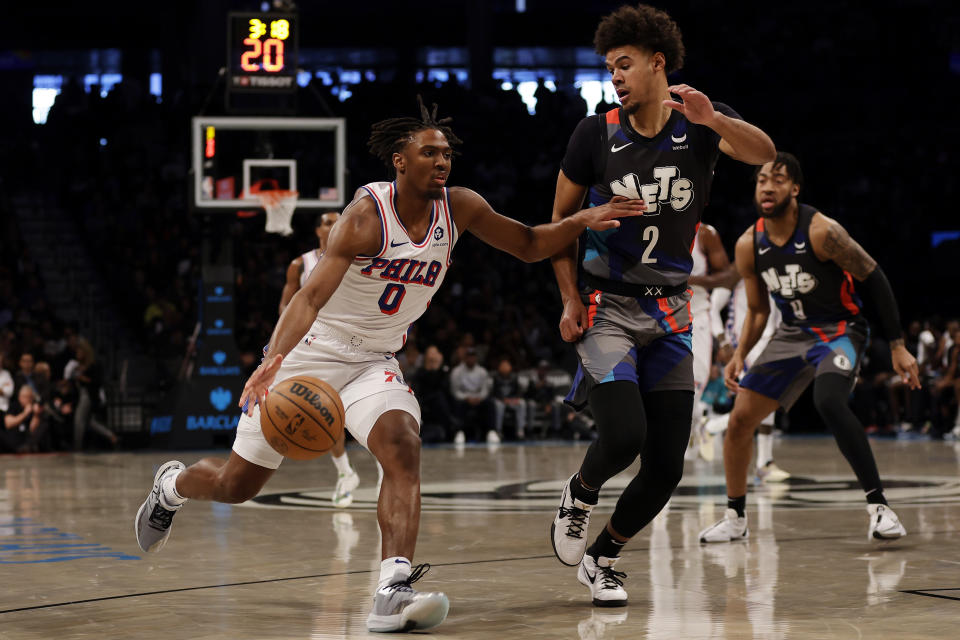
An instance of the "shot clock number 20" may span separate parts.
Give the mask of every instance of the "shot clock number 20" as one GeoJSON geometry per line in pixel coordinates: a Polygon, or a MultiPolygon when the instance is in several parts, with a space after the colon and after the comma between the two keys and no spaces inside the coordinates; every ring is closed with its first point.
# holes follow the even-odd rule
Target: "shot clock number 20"
{"type": "Polygon", "coordinates": [[[261,14],[241,13],[231,13],[229,20],[229,52],[231,89],[245,91],[292,91],[295,87],[295,80],[297,65],[297,23],[295,14],[265,13],[261,14]]]}

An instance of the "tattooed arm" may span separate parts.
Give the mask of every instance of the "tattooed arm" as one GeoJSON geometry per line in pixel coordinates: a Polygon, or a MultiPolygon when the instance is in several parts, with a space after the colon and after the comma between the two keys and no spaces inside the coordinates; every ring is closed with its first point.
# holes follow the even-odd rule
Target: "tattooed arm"
{"type": "Polygon", "coordinates": [[[865,281],[877,266],[876,262],[849,234],[838,222],[818,212],[814,216],[810,226],[810,233],[811,245],[817,257],[823,261],[832,261],[849,273],[857,280],[861,282],[865,281]]]}
{"type": "Polygon", "coordinates": [[[838,222],[818,212],[811,221],[810,230],[811,247],[818,258],[824,261],[832,261],[858,281],[858,288],[872,304],[882,334],[889,342],[894,369],[910,388],[920,388],[916,359],[905,349],[898,308],[891,286],[883,271],[876,262],[848,233],[838,222]]]}

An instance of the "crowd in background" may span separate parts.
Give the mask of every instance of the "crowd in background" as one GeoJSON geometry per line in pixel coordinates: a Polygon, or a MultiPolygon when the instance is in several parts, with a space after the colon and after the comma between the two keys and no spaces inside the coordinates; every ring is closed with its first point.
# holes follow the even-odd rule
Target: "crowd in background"
{"type": "MultiPolygon", "coordinates": [[[[205,95],[181,92],[156,100],[138,81],[124,80],[104,96],[67,81],[43,126],[24,127],[1,141],[4,193],[51,193],[77,231],[113,299],[103,312],[116,314],[157,368],[149,374],[159,389],[175,386],[197,320],[202,246],[206,240],[231,254],[236,276],[236,338],[245,363],[252,369],[272,329],[288,263],[315,244],[311,215],[294,216],[295,233],[290,239],[263,233],[263,219],[190,213],[187,184],[190,161],[189,118],[200,112],[205,95]]],[[[527,264],[507,257],[467,235],[459,243],[446,282],[410,336],[401,364],[424,407],[424,440],[445,441],[543,437],[590,437],[590,417],[571,413],[559,402],[577,364],[571,347],[561,342],[557,328],[561,306],[549,263],[527,264]]],[[[923,309],[923,313],[903,313],[908,347],[919,359],[925,375],[923,390],[910,392],[890,372],[889,353],[881,340],[874,340],[852,403],[874,432],[950,434],[957,422],[959,323],[930,316],[931,308],[915,304],[938,287],[920,274],[950,269],[957,241],[929,250],[929,238],[915,225],[898,229],[896,246],[875,222],[879,210],[899,215],[919,206],[917,194],[937,193],[938,200],[950,201],[956,185],[934,183],[948,159],[940,152],[927,155],[902,132],[875,133],[884,108],[858,114],[866,120],[851,130],[815,108],[815,97],[800,92],[790,100],[795,111],[814,119],[798,132],[785,115],[762,124],[778,142],[807,160],[808,194],[884,264],[904,309],[923,309]],[[912,177],[899,174],[904,163],[929,168],[912,177]],[[902,258],[924,252],[924,264],[902,258]]],[[[352,97],[342,102],[319,82],[300,92],[304,115],[340,115],[348,120],[348,191],[368,181],[390,179],[389,171],[367,153],[365,143],[371,123],[387,117],[416,114],[416,94],[439,104],[439,116],[454,116],[453,129],[464,142],[453,164],[451,184],[469,186],[483,195],[497,210],[530,224],[549,221],[556,176],[569,134],[586,112],[586,103],[573,88],[538,89],[536,114],[531,115],[516,91],[503,91],[495,82],[474,82],[469,90],[454,81],[416,85],[365,82],[351,87],[352,97]]],[[[104,425],[103,389],[118,374],[103,370],[90,346],[48,306],[40,275],[10,216],[3,214],[5,244],[0,265],[0,354],[11,385],[3,385],[4,449],[17,451],[80,447],[91,427],[97,435],[86,440],[108,445],[117,438],[104,425]]],[[[721,159],[706,218],[720,230],[728,250],[753,217],[749,168],[721,159]]],[[[766,93],[757,90],[751,74],[727,75],[700,57],[687,81],[724,77],[703,88],[752,119],[766,93]]],[[[813,59],[830,58],[837,45],[826,40],[810,50],[813,59]]],[[[780,422],[790,431],[806,428],[795,415],[780,422]]],[[[729,399],[717,390],[717,411],[729,409],[729,399]]],[[[863,90],[870,78],[857,78],[854,83],[863,90]]],[[[614,107],[601,101],[598,113],[614,107]]],[[[745,66],[760,65],[747,56],[745,66]]]]}

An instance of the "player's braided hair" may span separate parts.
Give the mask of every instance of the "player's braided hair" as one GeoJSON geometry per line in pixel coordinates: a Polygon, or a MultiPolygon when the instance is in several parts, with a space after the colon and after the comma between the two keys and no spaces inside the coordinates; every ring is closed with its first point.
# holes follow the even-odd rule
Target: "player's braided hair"
{"type": "Polygon", "coordinates": [[[606,55],[611,49],[624,46],[634,46],[654,52],[662,52],[665,58],[665,72],[669,74],[682,68],[684,60],[685,51],[679,27],[666,12],[644,4],[633,6],[625,5],[603,18],[597,28],[594,39],[595,49],[601,55],[606,55]]]}
{"type": "Polygon", "coordinates": [[[449,117],[437,119],[438,107],[436,103],[432,104],[432,110],[428,110],[419,94],[417,96],[421,117],[417,118],[406,117],[390,118],[376,123],[372,126],[368,146],[371,153],[382,160],[389,167],[393,167],[393,154],[399,152],[408,143],[412,141],[412,136],[420,131],[432,129],[440,131],[446,138],[451,147],[462,142],[453,132],[449,125],[453,119],[449,117]]]}

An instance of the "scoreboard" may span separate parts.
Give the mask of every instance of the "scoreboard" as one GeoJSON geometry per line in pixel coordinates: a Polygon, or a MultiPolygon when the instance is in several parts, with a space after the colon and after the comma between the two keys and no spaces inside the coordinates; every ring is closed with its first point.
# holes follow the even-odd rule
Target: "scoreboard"
{"type": "Polygon", "coordinates": [[[228,59],[228,88],[231,92],[288,93],[295,91],[298,62],[298,15],[291,13],[245,13],[231,12],[228,17],[227,55],[228,59]]]}

